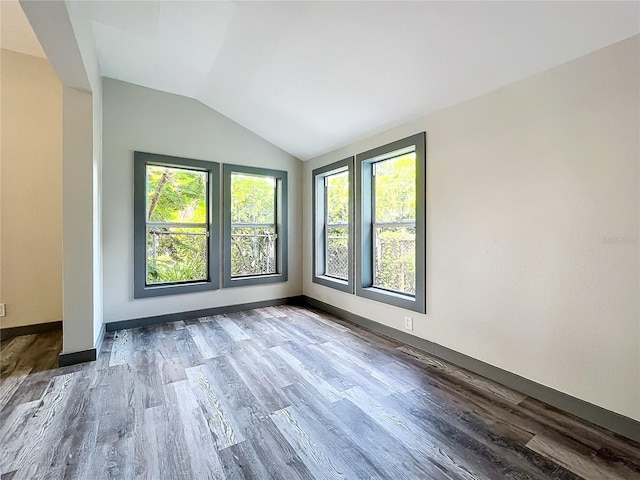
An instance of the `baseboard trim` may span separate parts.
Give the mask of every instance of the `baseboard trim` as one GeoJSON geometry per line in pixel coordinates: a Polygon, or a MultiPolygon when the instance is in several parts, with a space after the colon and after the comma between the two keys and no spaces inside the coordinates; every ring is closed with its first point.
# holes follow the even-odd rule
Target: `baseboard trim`
{"type": "Polygon", "coordinates": [[[97,360],[97,351],[95,347],[91,349],[85,350],[77,352],[68,353],[59,355],[59,367],[63,367],[77,364],[81,363],[90,362],[97,360]]]}
{"type": "Polygon", "coordinates": [[[329,304],[307,296],[302,296],[302,302],[306,305],[320,309],[371,330],[402,342],[513,389],[590,422],[635,441],[640,443],[640,422],[590,403],[505,370],[435,343],[387,326],[329,304]]]}
{"type": "Polygon", "coordinates": [[[42,333],[51,331],[62,330],[62,321],[56,321],[31,325],[4,328],[0,329],[0,340],[7,340],[18,336],[42,333]]]}
{"type": "Polygon", "coordinates": [[[59,367],[63,367],[97,360],[99,353],[101,350],[106,331],[105,325],[103,324],[96,340],[96,344],[94,348],[77,352],[65,353],[60,354],[58,363],[59,367]]]}
{"type": "Polygon", "coordinates": [[[177,321],[194,319],[207,316],[224,314],[272,306],[291,304],[302,304],[302,298],[301,296],[283,298],[261,301],[202,309],[140,318],[112,322],[104,324],[107,332],[111,332],[119,330],[143,327],[168,323],[177,321]]]}
{"type": "Polygon", "coordinates": [[[98,354],[102,351],[102,346],[106,332],[106,324],[102,324],[101,329],[101,330],[96,341],[95,349],[98,354]]]}

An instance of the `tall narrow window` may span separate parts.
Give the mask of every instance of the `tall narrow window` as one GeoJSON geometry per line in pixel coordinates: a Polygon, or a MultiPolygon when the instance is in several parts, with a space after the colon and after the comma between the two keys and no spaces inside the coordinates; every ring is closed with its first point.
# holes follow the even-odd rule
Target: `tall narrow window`
{"type": "Polygon", "coordinates": [[[147,285],[201,281],[208,279],[208,262],[209,254],[207,242],[210,232],[207,220],[209,207],[207,200],[208,173],[187,168],[180,168],[147,164],[146,169],[147,186],[146,219],[146,235],[147,247],[146,280],[147,285]]]}
{"type": "Polygon", "coordinates": [[[286,280],[286,172],[242,166],[224,165],[225,251],[225,263],[224,286],[237,286],[286,280]]]}
{"type": "Polygon", "coordinates": [[[352,250],[353,200],[353,184],[352,179],[353,157],[313,170],[314,226],[314,263],[313,282],[348,292],[353,292],[352,266],[353,260],[352,250]]]}
{"type": "Polygon", "coordinates": [[[416,257],[415,234],[416,212],[416,157],[415,148],[411,147],[405,151],[398,151],[394,157],[373,163],[372,227],[373,239],[373,278],[372,285],[379,288],[408,295],[415,295],[415,275],[416,257]]]}
{"type": "Polygon", "coordinates": [[[231,173],[231,278],[248,276],[276,274],[276,179],[271,176],[262,176],[239,173],[231,173]]]}
{"type": "Polygon", "coordinates": [[[425,312],[425,134],[422,133],[364,153],[357,156],[358,173],[361,182],[358,188],[357,203],[359,234],[357,245],[358,257],[361,261],[356,293],[360,296],[421,312],[425,312]]]}
{"type": "Polygon", "coordinates": [[[219,166],[209,162],[135,152],[135,198],[134,215],[135,219],[134,297],[142,297],[204,290],[218,288],[218,274],[217,259],[218,255],[217,224],[213,222],[215,206],[213,191],[218,191],[219,166]]]}

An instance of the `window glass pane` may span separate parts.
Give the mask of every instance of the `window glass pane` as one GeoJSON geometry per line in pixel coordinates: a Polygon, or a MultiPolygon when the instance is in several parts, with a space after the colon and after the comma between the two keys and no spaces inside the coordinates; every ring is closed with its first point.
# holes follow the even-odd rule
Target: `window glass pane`
{"type": "Polygon", "coordinates": [[[349,180],[348,171],[334,174],[326,177],[327,187],[327,219],[329,224],[336,223],[348,224],[349,214],[349,180]]]}
{"type": "Polygon", "coordinates": [[[415,188],[416,180],[416,158],[415,151],[386,160],[375,163],[375,223],[381,223],[407,221],[415,220],[416,192],[415,188]]]}
{"type": "Polygon", "coordinates": [[[349,272],[348,227],[327,227],[326,252],[326,258],[325,275],[342,279],[348,280],[349,272]]]}
{"type": "Polygon", "coordinates": [[[276,234],[275,227],[249,227],[245,226],[239,227],[232,226],[231,233],[231,277],[255,275],[270,274],[276,273],[275,234],[276,234]]]}
{"type": "Polygon", "coordinates": [[[207,223],[206,188],[207,172],[151,165],[147,165],[146,169],[147,181],[147,194],[146,213],[147,221],[156,222],[207,223]]]}
{"type": "Polygon", "coordinates": [[[147,228],[147,284],[159,284],[173,282],[180,282],[204,280],[208,280],[207,267],[207,258],[208,252],[207,247],[208,239],[205,228],[173,228],[164,227],[160,228],[147,228]]]}
{"type": "Polygon", "coordinates": [[[275,200],[276,178],[268,176],[260,176],[232,173],[231,176],[231,223],[260,224],[275,224],[275,211],[276,209],[275,200]]]}
{"type": "Polygon", "coordinates": [[[373,285],[385,289],[415,295],[415,227],[375,227],[374,232],[373,255],[374,270],[373,285]]]}

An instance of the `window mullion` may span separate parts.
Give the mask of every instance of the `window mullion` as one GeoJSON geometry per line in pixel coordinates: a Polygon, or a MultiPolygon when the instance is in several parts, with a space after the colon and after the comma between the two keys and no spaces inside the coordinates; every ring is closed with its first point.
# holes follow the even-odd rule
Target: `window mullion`
{"type": "Polygon", "coordinates": [[[170,222],[147,222],[146,225],[147,228],[203,228],[208,229],[210,224],[206,223],[171,222],[170,222]]]}

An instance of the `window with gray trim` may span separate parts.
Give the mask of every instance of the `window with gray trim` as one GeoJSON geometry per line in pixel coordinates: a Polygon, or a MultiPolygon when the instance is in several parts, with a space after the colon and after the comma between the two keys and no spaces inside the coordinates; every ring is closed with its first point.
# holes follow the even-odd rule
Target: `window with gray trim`
{"type": "Polygon", "coordinates": [[[351,157],[314,170],[312,174],[314,207],[313,214],[314,235],[313,252],[313,282],[348,292],[353,294],[353,157],[351,157]]]}
{"type": "Polygon", "coordinates": [[[356,191],[357,233],[356,251],[360,266],[357,273],[356,295],[419,312],[425,312],[425,147],[426,133],[421,133],[360,154],[356,157],[357,179],[356,191]]]}
{"type": "Polygon", "coordinates": [[[223,165],[224,221],[224,263],[223,286],[228,287],[287,281],[287,172],[283,171],[234,165],[223,165]]]}
{"type": "Polygon", "coordinates": [[[134,298],[201,291],[219,288],[219,165],[212,162],[140,152],[134,152],[134,298]]]}

